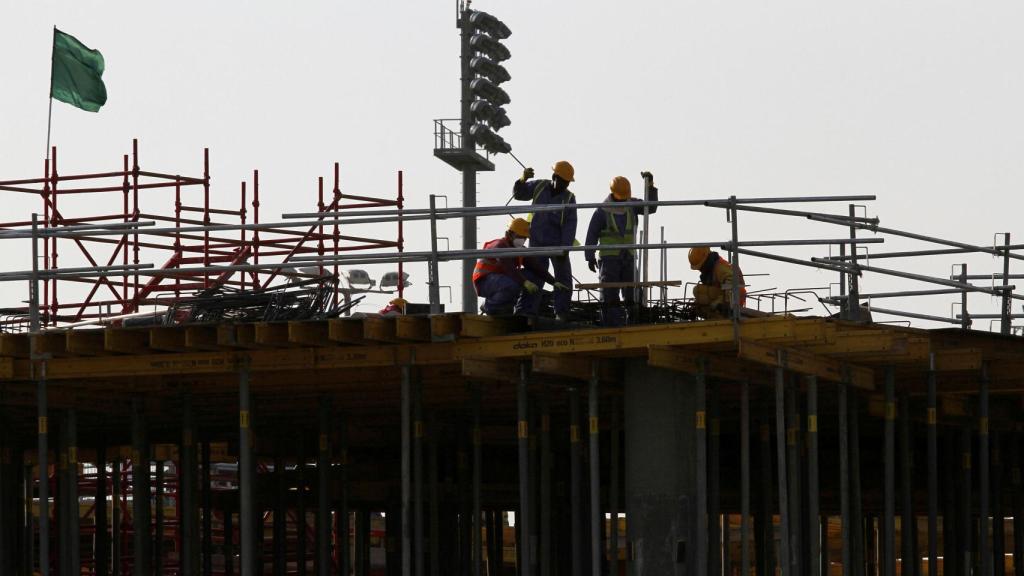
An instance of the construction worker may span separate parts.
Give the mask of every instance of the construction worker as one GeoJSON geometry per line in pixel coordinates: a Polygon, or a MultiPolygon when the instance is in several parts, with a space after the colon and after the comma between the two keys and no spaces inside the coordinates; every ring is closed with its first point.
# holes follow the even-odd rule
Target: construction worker
{"type": "Polygon", "coordinates": [[[716,252],[711,251],[706,245],[689,249],[688,257],[691,269],[700,271],[700,283],[694,287],[693,292],[698,314],[705,318],[728,318],[731,312],[734,282],[739,284],[740,307],[745,306],[746,292],[741,271],[731,265],[716,252]]]}
{"type": "Polygon", "coordinates": [[[406,312],[407,302],[404,298],[399,297],[391,300],[387,306],[379,311],[379,315],[387,317],[405,315],[406,312]]]}
{"type": "MultiPolygon", "coordinates": [[[[481,309],[487,315],[512,314],[514,305],[521,294],[536,294],[541,290],[537,283],[527,278],[525,265],[531,268],[531,276],[540,278],[550,283],[560,292],[568,292],[570,287],[558,281],[547,272],[546,265],[542,267],[533,258],[511,257],[496,256],[480,258],[476,264],[472,279],[477,295],[486,299],[481,309]]],[[[510,224],[504,236],[484,244],[484,250],[495,250],[524,247],[531,231],[531,224],[522,218],[515,218],[510,224]]]]}
{"type": "MultiPolygon", "coordinates": [[[[600,283],[634,283],[636,264],[635,249],[612,249],[603,246],[635,244],[639,208],[629,205],[640,201],[631,197],[631,183],[626,177],[616,176],[610,183],[610,193],[604,201],[605,205],[595,210],[589,225],[586,238],[586,246],[602,245],[598,250],[588,249],[585,253],[589,269],[593,272],[599,272],[600,283]]],[[[616,327],[625,323],[620,305],[620,292],[627,309],[634,314],[636,288],[632,286],[624,287],[602,288],[603,314],[603,324],[616,327]]],[[[648,200],[658,201],[657,189],[653,185],[653,174],[644,171],[645,190],[651,191],[648,200]]],[[[650,206],[647,213],[656,213],[657,206],[650,206]]]]}
{"type": "MultiPolygon", "coordinates": [[[[526,167],[521,178],[514,183],[513,198],[523,201],[531,201],[533,205],[563,205],[562,210],[532,213],[530,247],[569,247],[574,245],[577,223],[574,194],[567,189],[574,180],[574,168],[568,161],[558,161],[552,167],[553,174],[550,179],[533,179],[534,170],[526,167]]],[[[525,272],[527,278],[542,288],[545,279],[534,274],[535,269],[540,268],[547,272],[549,259],[553,267],[554,278],[565,287],[572,283],[572,271],[568,253],[559,256],[534,258],[538,265],[529,267],[525,272]]],[[[540,306],[540,291],[525,292],[516,306],[516,313],[537,314],[540,306]]],[[[553,304],[556,317],[562,320],[567,320],[572,291],[566,290],[555,290],[553,304]]]]}

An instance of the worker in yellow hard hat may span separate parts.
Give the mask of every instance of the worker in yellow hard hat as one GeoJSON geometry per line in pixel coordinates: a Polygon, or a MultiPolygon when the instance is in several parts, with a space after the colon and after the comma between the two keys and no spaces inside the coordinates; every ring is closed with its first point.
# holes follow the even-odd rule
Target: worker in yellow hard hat
{"type": "Polygon", "coordinates": [[[739,283],[740,307],[745,305],[747,292],[740,269],[730,264],[707,246],[700,246],[689,249],[688,258],[691,269],[700,272],[700,283],[695,286],[693,292],[698,314],[705,318],[728,318],[731,310],[733,298],[733,285],[739,283]]]}
{"type": "MultiPolygon", "coordinates": [[[[638,223],[638,208],[632,205],[640,200],[632,197],[631,183],[625,176],[615,176],[609,186],[610,192],[601,208],[596,209],[590,221],[585,243],[589,247],[597,245],[597,249],[590,248],[584,252],[591,272],[599,272],[600,283],[634,283],[636,266],[635,249],[609,248],[614,245],[636,244],[636,231],[638,223]]],[[[603,324],[615,326],[625,323],[620,305],[620,291],[627,310],[634,314],[636,287],[602,288],[603,314],[603,324]]],[[[653,175],[649,172],[641,172],[645,185],[645,200],[658,201],[658,192],[653,183],[653,175]]],[[[658,206],[649,206],[648,213],[655,213],[658,206]]]]}
{"type": "MultiPolygon", "coordinates": [[[[524,294],[531,295],[539,293],[540,289],[537,283],[529,278],[540,278],[552,284],[558,292],[567,292],[570,288],[557,280],[533,258],[513,257],[502,257],[498,254],[481,258],[477,261],[472,278],[477,294],[486,300],[480,309],[486,314],[493,315],[513,314],[515,302],[524,294]]],[[[504,236],[484,244],[484,250],[497,250],[524,247],[530,235],[531,224],[522,218],[512,220],[504,236]]]]}
{"type": "MultiPolygon", "coordinates": [[[[531,224],[530,247],[572,247],[575,243],[577,220],[574,194],[567,189],[574,180],[574,168],[568,161],[558,161],[552,167],[551,179],[534,179],[534,169],[525,168],[520,179],[515,182],[513,189],[513,198],[523,201],[531,201],[534,206],[551,205],[563,205],[561,210],[534,213],[531,224]]],[[[546,272],[549,259],[553,267],[554,276],[562,285],[570,285],[572,281],[572,271],[569,257],[567,253],[560,256],[536,258],[546,272]]],[[[556,317],[566,320],[571,298],[571,291],[557,290],[554,295],[553,302],[556,317]]],[[[525,295],[516,308],[526,313],[536,313],[540,305],[539,293],[525,295]]],[[[531,271],[527,271],[528,277],[541,287],[544,279],[529,276],[531,271]]]]}

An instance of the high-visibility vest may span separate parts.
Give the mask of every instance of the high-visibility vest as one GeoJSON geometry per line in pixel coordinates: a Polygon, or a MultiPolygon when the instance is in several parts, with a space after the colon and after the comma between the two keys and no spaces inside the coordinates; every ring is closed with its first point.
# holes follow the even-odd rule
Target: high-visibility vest
{"type": "MultiPolygon", "coordinates": [[[[740,306],[745,306],[747,293],[743,278],[742,272],[738,268],[734,268],[728,261],[720,258],[716,264],[716,269],[720,268],[731,273],[731,282],[739,283],[740,306]]],[[[724,283],[722,277],[724,274],[720,273],[716,270],[714,275],[716,282],[721,288],[725,299],[732,300],[732,287],[723,285],[724,283]]]]}
{"type": "MultiPolygon", "coordinates": [[[[537,201],[540,196],[550,185],[550,180],[540,180],[538,184],[535,186],[532,204],[536,205],[537,201]]],[[[570,200],[574,199],[574,195],[572,192],[566,191],[562,202],[563,206],[569,203],[570,200]]],[[[565,217],[565,209],[561,209],[560,224],[564,225],[565,217]]],[[[527,217],[527,221],[532,223],[532,221],[536,213],[531,212],[527,217]]]]}
{"type": "MultiPolygon", "coordinates": [[[[626,226],[624,231],[620,231],[615,220],[615,214],[608,209],[604,209],[606,217],[606,224],[599,236],[598,241],[599,245],[610,245],[631,244],[635,242],[635,225],[636,219],[634,211],[631,207],[625,206],[626,226]]],[[[598,250],[600,258],[619,256],[622,250],[618,249],[602,249],[598,250]]],[[[635,249],[629,249],[628,252],[631,256],[635,255],[635,249]]]]}
{"type": "MultiPolygon", "coordinates": [[[[503,267],[498,258],[483,257],[477,260],[472,277],[474,285],[485,276],[493,272],[503,272],[503,267]]],[[[484,250],[498,249],[511,247],[507,243],[505,238],[500,238],[485,243],[483,247],[484,250]]],[[[516,262],[521,262],[522,258],[518,258],[516,262]]]]}

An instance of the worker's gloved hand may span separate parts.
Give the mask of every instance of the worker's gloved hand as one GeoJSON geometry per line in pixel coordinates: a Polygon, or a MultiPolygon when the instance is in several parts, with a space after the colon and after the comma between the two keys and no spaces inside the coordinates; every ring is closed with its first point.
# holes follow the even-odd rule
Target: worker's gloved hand
{"type": "Polygon", "coordinates": [[[531,281],[525,280],[523,284],[523,288],[527,293],[532,294],[536,293],[540,289],[537,285],[531,281]]]}
{"type": "Polygon", "coordinates": [[[588,267],[591,272],[596,273],[598,269],[596,261],[588,261],[588,267]]]}
{"type": "Polygon", "coordinates": [[[557,290],[566,291],[570,291],[571,289],[570,287],[560,282],[555,282],[553,285],[554,289],[557,290]]]}
{"type": "Polygon", "coordinates": [[[525,181],[530,179],[534,177],[535,173],[533,167],[528,167],[530,168],[525,168],[522,175],[522,180],[525,181]]]}

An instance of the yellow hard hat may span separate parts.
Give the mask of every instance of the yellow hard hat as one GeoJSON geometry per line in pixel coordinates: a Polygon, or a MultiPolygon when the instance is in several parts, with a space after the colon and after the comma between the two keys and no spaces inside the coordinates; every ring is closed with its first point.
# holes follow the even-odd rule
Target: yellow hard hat
{"type": "Polygon", "coordinates": [[[562,160],[557,162],[551,167],[554,174],[569,182],[574,182],[574,167],[567,161],[562,160]]]}
{"type": "Polygon", "coordinates": [[[706,246],[692,247],[688,253],[688,257],[691,269],[694,270],[700,270],[710,254],[710,248],[706,246]]]}
{"type": "Polygon", "coordinates": [[[393,299],[388,303],[391,305],[400,308],[404,310],[408,302],[403,298],[398,298],[393,299]]]}
{"type": "Polygon", "coordinates": [[[530,236],[530,224],[527,220],[520,218],[515,218],[510,223],[508,229],[516,235],[525,238],[530,236]]]}
{"type": "Polygon", "coordinates": [[[610,188],[613,198],[617,200],[628,200],[631,196],[631,186],[629,181],[626,177],[620,176],[615,176],[610,184],[610,188]]]}

